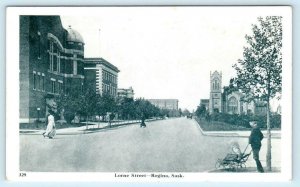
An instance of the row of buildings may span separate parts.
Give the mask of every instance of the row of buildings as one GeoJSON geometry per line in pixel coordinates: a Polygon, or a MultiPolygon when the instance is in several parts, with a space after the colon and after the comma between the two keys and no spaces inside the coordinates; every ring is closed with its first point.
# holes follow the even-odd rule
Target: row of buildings
{"type": "Polygon", "coordinates": [[[231,114],[248,114],[263,115],[267,113],[266,103],[262,101],[257,100],[249,102],[246,102],[244,98],[246,96],[237,89],[229,89],[229,86],[222,87],[222,72],[215,71],[212,73],[210,73],[210,95],[209,99],[200,99],[200,107],[201,105],[205,106],[207,111],[211,114],[215,112],[219,112],[231,114]]]}
{"type": "Polygon", "coordinates": [[[120,71],[117,67],[102,58],[84,58],[84,50],[85,44],[83,38],[80,33],[69,26],[66,30],[62,25],[60,16],[20,16],[20,43],[19,60],[20,78],[19,82],[20,86],[20,100],[19,115],[21,123],[28,123],[45,116],[49,105],[55,105],[54,97],[62,93],[66,94],[78,91],[82,91],[88,87],[94,89],[98,94],[107,93],[115,97],[119,96],[130,97],[134,98],[134,93],[132,88],[126,89],[118,89],[118,74],[120,71]]]}
{"type": "MultiPolygon", "coordinates": [[[[132,87],[128,88],[118,88],[118,74],[120,71],[115,65],[102,58],[86,58],[84,54],[85,46],[84,40],[80,33],[75,30],[70,26],[66,29],[63,27],[60,16],[20,16],[20,43],[19,60],[20,78],[19,82],[20,86],[20,102],[19,111],[20,123],[30,123],[36,120],[44,117],[47,112],[49,106],[55,107],[56,103],[54,98],[62,93],[67,94],[73,92],[84,91],[84,89],[92,88],[96,93],[101,94],[105,93],[117,98],[129,98],[134,99],[134,91],[132,87]]],[[[148,100],[157,107],[171,110],[175,109],[178,110],[178,100],[164,100],[166,99],[154,100],[148,100]]]]}

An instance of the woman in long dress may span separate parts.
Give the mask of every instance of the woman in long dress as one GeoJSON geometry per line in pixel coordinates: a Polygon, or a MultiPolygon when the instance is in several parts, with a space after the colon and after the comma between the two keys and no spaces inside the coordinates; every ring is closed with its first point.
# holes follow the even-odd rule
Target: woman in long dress
{"type": "Polygon", "coordinates": [[[53,111],[49,110],[49,114],[47,118],[47,122],[48,121],[46,130],[43,134],[44,137],[49,137],[49,139],[53,139],[53,138],[56,134],[55,124],[54,113],[53,111]]]}

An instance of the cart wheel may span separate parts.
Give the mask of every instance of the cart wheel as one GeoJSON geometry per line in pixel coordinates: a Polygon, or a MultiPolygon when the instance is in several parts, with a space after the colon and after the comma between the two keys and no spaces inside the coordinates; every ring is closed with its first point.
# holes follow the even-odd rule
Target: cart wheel
{"type": "Polygon", "coordinates": [[[223,165],[221,163],[222,161],[218,159],[215,165],[215,168],[218,169],[223,169],[223,165]]]}
{"type": "Polygon", "coordinates": [[[236,163],[231,163],[230,168],[232,171],[237,172],[237,171],[239,167],[240,166],[236,163]]]}

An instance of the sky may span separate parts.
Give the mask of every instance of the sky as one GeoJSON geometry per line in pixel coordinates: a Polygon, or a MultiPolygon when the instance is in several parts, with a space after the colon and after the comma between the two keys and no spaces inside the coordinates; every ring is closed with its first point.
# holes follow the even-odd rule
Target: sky
{"type": "Polygon", "coordinates": [[[124,7],[97,7],[83,10],[79,8],[66,11],[61,14],[62,23],[65,29],[70,25],[82,35],[85,43],[85,57],[102,57],[120,69],[118,76],[118,88],[126,88],[133,87],[135,94],[135,98],[156,99],[178,99],[180,109],[195,110],[200,103],[200,99],[208,99],[210,90],[210,72],[217,71],[222,72],[222,86],[228,86],[230,78],[235,77],[235,71],[232,67],[243,55],[243,48],[246,44],[245,35],[251,33],[251,24],[256,24],[258,16],[274,15],[274,8],[252,7],[229,7],[124,7]]]}

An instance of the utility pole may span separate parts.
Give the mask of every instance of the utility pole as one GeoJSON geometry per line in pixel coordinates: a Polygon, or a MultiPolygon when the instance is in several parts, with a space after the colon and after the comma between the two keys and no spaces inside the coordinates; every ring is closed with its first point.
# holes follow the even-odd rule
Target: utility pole
{"type": "Polygon", "coordinates": [[[99,27],[99,59],[101,56],[101,44],[100,33],[101,29],[99,27]]]}

